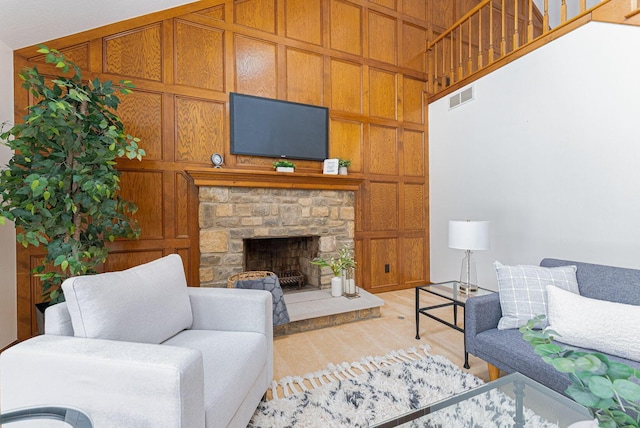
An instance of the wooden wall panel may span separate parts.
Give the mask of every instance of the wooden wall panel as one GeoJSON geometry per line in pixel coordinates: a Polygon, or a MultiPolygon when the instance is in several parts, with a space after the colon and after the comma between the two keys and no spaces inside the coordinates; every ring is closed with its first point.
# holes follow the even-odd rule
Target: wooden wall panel
{"type": "Polygon", "coordinates": [[[287,63],[287,100],[314,105],[323,105],[324,84],[323,59],[321,55],[312,52],[289,48],[286,53],[287,63]]]}
{"type": "Polygon", "coordinates": [[[371,289],[393,286],[399,283],[398,245],[398,239],[394,238],[378,238],[370,240],[371,253],[369,269],[371,278],[371,289]]]}
{"type": "Polygon", "coordinates": [[[401,65],[408,68],[421,72],[426,72],[426,64],[425,49],[427,41],[427,29],[408,23],[404,22],[402,28],[402,60],[401,65]]]}
{"type": "Polygon", "coordinates": [[[236,0],[234,6],[235,12],[234,14],[236,23],[242,25],[271,33],[276,33],[276,0],[236,0]]]}
{"type": "Polygon", "coordinates": [[[175,101],[176,105],[176,160],[180,162],[195,162],[210,163],[211,154],[224,152],[225,107],[225,103],[207,101],[198,99],[183,97],[176,97],[175,101]],[[195,122],[199,126],[194,126],[195,122]]]}
{"type": "Polygon", "coordinates": [[[176,20],[175,27],[175,80],[177,84],[219,91],[224,91],[225,78],[224,73],[224,56],[223,43],[224,31],[180,20],[176,20]],[[202,49],[202,46],[207,46],[207,49],[202,49]]]}
{"type": "Polygon", "coordinates": [[[369,50],[369,58],[391,64],[397,64],[398,49],[397,46],[397,21],[395,18],[379,13],[370,10],[368,15],[369,23],[369,36],[368,40],[369,50]]]}
{"type": "Polygon", "coordinates": [[[352,159],[352,165],[348,168],[353,172],[363,172],[362,156],[363,126],[360,122],[332,119],[330,122],[330,148],[329,157],[336,158],[352,159]]]}
{"type": "Polygon", "coordinates": [[[369,110],[371,116],[389,119],[396,119],[397,113],[397,76],[393,73],[377,69],[370,68],[369,73],[370,89],[369,110]]]}
{"type": "MultiPolygon", "coordinates": [[[[349,173],[363,177],[362,189],[356,193],[355,233],[356,257],[363,267],[358,273],[362,288],[378,292],[409,287],[428,280],[428,265],[421,272],[417,264],[421,258],[428,264],[428,211],[427,148],[423,95],[425,87],[424,40],[452,23],[461,1],[387,0],[205,0],[52,41],[47,44],[68,54],[92,77],[115,80],[131,79],[137,88],[134,94],[123,98],[118,112],[130,134],[139,137],[147,155],[142,162],[119,160],[117,166],[122,172],[122,195],[138,203],[143,236],[137,241],[118,240],[110,246],[115,257],[104,267],[109,270],[140,263],[156,256],[174,253],[182,255],[189,284],[199,286],[198,194],[186,170],[210,166],[210,155],[215,152],[225,155],[225,169],[271,170],[272,158],[230,155],[228,104],[230,91],[330,107],[329,156],[352,159],[349,173]],[[425,211],[419,228],[421,205],[425,211]],[[384,264],[390,264],[390,273],[384,272],[384,264]]],[[[30,282],[29,268],[33,258],[42,257],[41,249],[18,250],[18,287],[20,339],[31,336],[31,302],[39,298],[38,288],[30,282]]],[[[16,63],[41,63],[43,59],[34,46],[16,51],[16,63]]],[[[298,161],[296,173],[321,173],[322,162],[298,161]]],[[[30,99],[16,82],[16,114],[19,118],[30,99]]],[[[42,63],[41,69],[52,75],[54,68],[42,63]]]]}
{"type": "Polygon", "coordinates": [[[341,0],[331,0],[330,23],[330,48],[357,55],[362,55],[362,9],[358,5],[341,0]]]}
{"type": "Polygon", "coordinates": [[[403,80],[403,121],[419,124],[424,124],[424,105],[423,107],[424,92],[426,88],[425,82],[417,79],[409,78],[405,76],[403,80]]]}
{"type": "Polygon", "coordinates": [[[236,36],[235,47],[236,79],[236,91],[259,96],[273,98],[277,98],[277,63],[276,56],[277,48],[275,44],[246,37],[236,36]]]}
{"type": "Polygon", "coordinates": [[[162,50],[162,30],[160,22],[148,26],[113,35],[104,39],[104,60],[103,71],[107,73],[156,81],[161,81],[163,61],[162,50]]]}
{"type": "Polygon", "coordinates": [[[405,14],[412,17],[422,21],[427,21],[427,1],[423,0],[402,0],[403,9],[402,9],[405,14]]]}
{"type": "Polygon", "coordinates": [[[331,61],[331,109],[354,113],[362,113],[363,101],[362,86],[363,88],[362,75],[362,65],[335,59],[331,61]]]}
{"type": "Polygon", "coordinates": [[[369,165],[368,172],[372,174],[394,175],[398,175],[398,165],[397,128],[371,124],[369,132],[369,165]]]}
{"type": "Polygon", "coordinates": [[[125,127],[127,133],[140,139],[139,146],[145,150],[146,153],[145,160],[163,160],[162,131],[162,120],[163,114],[162,107],[162,94],[142,91],[134,89],[134,93],[128,95],[120,98],[121,102],[117,112],[125,127]]]}
{"type": "Polygon", "coordinates": [[[398,184],[386,182],[370,182],[370,199],[369,203],[371,215],[371,221],[370,230],[375,231],[390,231],[397,230],[399,225],[398,216],[399,218],[399,207],[398,184]]]}
{"type": "Polygon", "coordinates": [[[163,180],[162,173],[158,172],[140,171],[130,171],[126,170],[121,172],[121,195],[124,199],[134,201],[138,207],[138,211],[133,215],[142,229],[140,239],[160,239],[164,238],[163,222],[164,218],[163,199],[163,180]]]}
{"type": "Polygon", "coordinates": [[[408,283],[414,283],[415,285],[424,284],[424,279],[428,274],[429,258],[425,252],[426,244],[426,238],[421,236],[419,237],[409,237],[401,239],[402,264],[403,282],[408,283]]]}
{"type": "Polygon", "coordinates": [[[403,212],[404,230],[423,230],[425,227],[425,185],[419,184],[406,183],[403,187],[403,196],[404,202],[403,207],[403,212]]]}
{"type": "Polygon", "coordinates": [[[403,138],[403,174],[406,176],[412,176],[421,177],[425,175],[426,157],[425,137],[424,132],[404,129],[403,138]]]}
{"type": "Polygon", "coordinates": [[[323,37],[322,26],[323,5],[322,0],[285,0],[285,32],[287,37],[293,39],[311,43],[315,45],[322,45],[323,37]]]}
{"type": "Polygon", "coordinates": [[[175,238],[188,238],[190,233],[190,209],[191,203],[190,184],[188,176],[183,172],[175,173],[175,189],[174,193],[175,197],[174,214],[175,218],[174,225],[175,228],[174,233],[175,238]]]}

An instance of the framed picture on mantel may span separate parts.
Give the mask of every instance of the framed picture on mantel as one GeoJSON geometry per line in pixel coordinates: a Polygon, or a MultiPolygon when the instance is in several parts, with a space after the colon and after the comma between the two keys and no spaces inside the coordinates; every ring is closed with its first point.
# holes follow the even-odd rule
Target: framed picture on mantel
{"type": "Polygon", "coordinates": [[[332,175],[336,175],[338,174],[339,166],[339,161],[336,157],[336,159],[328,159],[324,160],[323,174],[332,175]]]}

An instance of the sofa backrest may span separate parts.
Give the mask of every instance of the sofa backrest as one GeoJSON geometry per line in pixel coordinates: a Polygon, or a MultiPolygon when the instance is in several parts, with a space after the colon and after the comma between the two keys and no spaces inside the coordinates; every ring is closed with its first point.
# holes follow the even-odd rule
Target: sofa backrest
{"type": "Polygon", "coordinates": [[[570,265],[576,265],[578,269],[576,273],[580,294],[586,297],[614,302],[637,305],[640,305],[640,270],[562,260],[549,258],[545,258],[540,262],[540,266],[547,267],[554,267],[570,265]]]}

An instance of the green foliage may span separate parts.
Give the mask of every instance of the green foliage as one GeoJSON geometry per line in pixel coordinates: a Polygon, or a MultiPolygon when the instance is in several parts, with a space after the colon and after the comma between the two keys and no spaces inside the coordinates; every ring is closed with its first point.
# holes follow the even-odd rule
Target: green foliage
{"type": "Polygon", "coordinates": [[[323,258],[316,258],[309,263],[323,267],[329,267],[332,271],[335,277],[337,277],[341,275],[342,270],[356,267],[356,263],[353,258],[350,250],[346,247],[344,247],[338,251],[338,258],[330,258],[328,261],[323,258]]]}
{"type": "Polygon", "coordinates": [[[546,317],[539,315],[519,329],[524,339],[532,345],[536,354],[540,355],[545,362],[552,365],[558,372],[567,373],[572,383],[566,390],[567,395],[583,406],[588,407],[594,416],[598,419],[600,427],[606,428],[625,427],[640,427],[640,386],[637,382],[640,378],[640,371],[621,363],[610,361],[604,354],[579,351],[569,347],[562,347],[552,342],[554,336],[559,334],[551,329],[539,330],[534,330],[534,326],[546,317]],[[635,414],[635,419],[629,414],[635,414]]]}
{"type": "Polygon", "coordinates": [[[293,162],[286,160],[281,160],[273,162],[273,165],[274,169],[278,167],[288,167],[295,168],[295,164],[293,162]]]}
{"type": "Polygon", "coordinates": [[[351,160],[345,159],[339,159],[338,162],[339,166],[342,167],[349,167],[351,164],[351,160]]]}
{"type": "Polygon", "coordinates": [[[65,299],[57,286],[68,277],[96,272],[96,267],[105,261],[108,253],[104,241],[113,241],[118,237],[139,237],[139,226],[128,214],[136,212],[137,206],[117,196],[120,183],[119,173],[115,168],[115,158],[124,157],[141,160],[146,151],[138,147],[139,140],[124,133],[124,125],[114,113],[120,102],[117,94],[130,94],[132,86],[131,81],[121,81],[119,85],[97,80],[83,81],[80,68],[56,50],[41,46],[38,52],[45,55],[46,62],[54,65],[64,74],[46,82],[36,67],[24,69],[19,75],[23,82],[22,86],[32,94],[36,103],[28,107],[28,113],[23,122],[0,134],[0,141],[15,152],[6,169],[0,170],[0,196],[4,202],[0,209],[0,223],[4,224],[6,219],[13,221],[17,228],[17,241],[25,247],[45,245],[47,252],[46,258],[33,272],[41,278],[44,297],[54,303],[65,299]]]}

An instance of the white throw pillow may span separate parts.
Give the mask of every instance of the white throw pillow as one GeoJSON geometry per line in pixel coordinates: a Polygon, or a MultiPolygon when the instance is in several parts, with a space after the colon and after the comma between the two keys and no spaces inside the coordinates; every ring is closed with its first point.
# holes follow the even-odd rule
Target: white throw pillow
{"type": "MultiPolygon", "coordinates": [[[[577,267],[573,265],[550,268],[530,265],[506,266],[495,260],[494,265],[497,275],[502,315],[498,325],[498,329],[507,329],[518,328],[526,324],[531,319],[538,315],[547,315],[546,285],[552,284],[576,294],[579,294],[576,276],[577,267]]],[[[547,324],[546,318],[543,323],[539,323],[537,327],[544,328],[547,324]]]]}
{"type": "Polygon", "coordinates": [[[625,304],[593,299],[571,293],[551,285],[547,286],[549,327],[557,332],[559,336],[553,338],[557,341],[575,346],[599,351],[636,361],[640,361],[640,342],[638,335],[637,328],[640,324],[640,306],[625,304]]]}
{"type": "Polygon", "coordinates": [[[96,338],[145,343],[160,343],[181,331],[190,327],[193,319],[184,270],[180,256],[173,254],[123,271],[74,277],[65,280],[62,286],[76,337],[96,338]]]}

